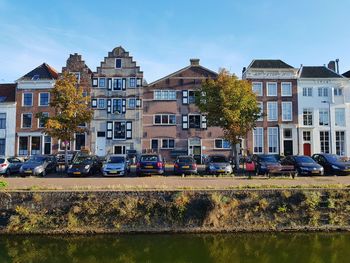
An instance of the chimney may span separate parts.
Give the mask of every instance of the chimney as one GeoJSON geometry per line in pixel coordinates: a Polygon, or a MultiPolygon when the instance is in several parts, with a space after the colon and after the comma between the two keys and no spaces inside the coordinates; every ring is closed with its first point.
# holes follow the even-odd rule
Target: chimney
{"type": "Polygon", "coordinates": [[[336,66],[335,61],[331,60],[330,62],[329,60],[328,67],[329,69],[335,72],[336,72],[336,66]]]}
{"type": "Polygon", "coordinates": [[[193,66],[199,66],[199,63],[200,59],[193,58],[191,59],[190,60],[190,65],[193,66]]]}
{"type": "Polygon", "coordinates": [[[339,74],[339,59],[337,59],[335,60],[336,66],[336,73],[339,74]]]}
{"type": "Polygon", "coordinates": [[[246,70],[246,67],[243,67],[242,72],[243,75],[246,70]]]}

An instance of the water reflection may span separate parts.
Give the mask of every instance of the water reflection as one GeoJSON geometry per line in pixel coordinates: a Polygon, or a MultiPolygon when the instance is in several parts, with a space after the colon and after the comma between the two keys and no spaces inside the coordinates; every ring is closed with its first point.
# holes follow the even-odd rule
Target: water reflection
{"type": "Polygon", "coordinates": [[[0,263],[17,262],[37,263],[43,262],[47,263],[52,262],[63,263],[74,262],[94,263],[115,262],[175,262],[179,263],[186,262],[222,262],[247,263],[254,262],[269,263],[274,262],[278,263],[299,262],[332,262],[336,263],[349,262],[350,254],[350,233],[316,233],[298,234],[288,233],[270,234],[255,233],[253,234],[216,234],[194,235],[126,235],[72,236],[68,237],[60,236],[0,236],[0,263]]]}

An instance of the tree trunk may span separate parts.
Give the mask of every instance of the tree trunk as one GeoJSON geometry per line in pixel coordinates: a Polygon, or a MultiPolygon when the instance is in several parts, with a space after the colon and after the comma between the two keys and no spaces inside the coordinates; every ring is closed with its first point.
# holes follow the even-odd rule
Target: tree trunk
{"type": "Polygon", "coordinates": [[[239,157],[238,152],[239,152],[238,148],[240,147],[240,144],[234,144],[232,148],[234,149],[232,149],[233,151],[234,159],[235,171],[238,171],[239,169],[239,157]]]}
{"type": "Polygon", "coordinates": [[[69,170],[68,169],[68,156],[67,147],[67,143],[65,143],[65,171],[69,170]]]}

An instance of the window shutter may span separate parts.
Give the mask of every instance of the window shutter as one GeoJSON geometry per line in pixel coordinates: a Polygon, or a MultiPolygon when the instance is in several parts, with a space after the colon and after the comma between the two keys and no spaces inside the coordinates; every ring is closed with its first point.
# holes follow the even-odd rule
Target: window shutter
{"type": "Polygon", "coordinates": [[[122,113],[125,114],[126,112],[126,99],[122,99],[122,113]]]}
{"type": "Polygon", "coordinates": [[[136,99],[136,107],[141,107],[141,99],[136,99]]]}
{"type": "Polygon", "coordinates": [[[122,90],[126,90],[126,78],[123,78],[122,81],[122,90]]]}
{"type": "Polygon", "coordinates": [[[188,128],[188,116],[186,115],[182,115],[182,129],[187,130],[188,128]]]}
{"type": "Polygon", "coordinates": [[[91,106],[92,108],[96,108],[97,106],[97,99],[91,99],[91,106]]]}
{"type": "Polygon", "coordinates": [[[98,78],[92,78],[92,87],[98,87],[98,78]]]}
{"type": "Polygon", "coordinates": [[[113,137],[113,122],[111,121],[107,121],[107,131],[106,129],[107,133],[106,138],[108,139],[112,139],[113,137]]]}
{"type": "Polygon", "coordinates": [[[111,109],[112,111],[111,106],[111,99],[107,99],[107,113],[111,113],[111,109]]]}
{"type": "Polygon", "coordinates": [[[201,128],[203,129],[207,129],[207,116],[206,115],[202,115],[201,118],[201,128]]]}
{"type": "Polygon", "coordinates": [[[142,85],[142,78],[137,78],[136,80],[137,84],[136,82],[136,87],[141,87],[142,85]]]}
{"type": "Polygon", "coordinates": [[[108,90],[112,90],[112,80],[113,79],[109,78],[107,80],[107,88],[108,90]]]}
{"type": "Polygon", "coordinates": [[[183,90],[182,93],[182,104],[188,104],[188,91],[187,90],[183,90]]]}
{"type": "Polygon", "coordinates": [[[126,124],[126,139],[132,139],[132,123],[131,121],[127,121],[126,124]]]}

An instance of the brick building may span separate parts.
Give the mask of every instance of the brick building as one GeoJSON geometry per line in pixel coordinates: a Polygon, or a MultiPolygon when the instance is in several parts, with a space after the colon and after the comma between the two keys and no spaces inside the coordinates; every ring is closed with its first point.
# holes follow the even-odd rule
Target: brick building
{"type": "Polygon", "coordinates": [[[158,80],[150,84],[144,89],[143,100],[143,131],[142,148],[144,152],[159,152],[168,160],[174,159],[177,155],[186,154],[193,154],[196,159],[200,162],[203,156],[216,153],[230,155],[230,146],[226,141],[222,139],[223,133],[221,129],[216,127],[207,127],[206,116],[201,114],[194,103],[195,90],[200,86],[203,80],[210,78],[216,78],[217,73],[199,65],[199,59],[190,59],[190,65],[158,80]]]}
{"type": "Polygon", "coordinates": [[[141,100],[142,96],[143,77],[143,73],[140,68],[129,54],[121,47],[115,47],[101,63],[101,64],[93,74],[92,83],[91,104],[94,111],[94,117],[91,126],[91,151],[98,155],[101,156],[108,154],[124,154],[128,153],[141,152],[142,122],[142,104],[141,100]]]}
{"type": "Polygon", "coordinates": [[[283,154],[285,155],[298,154],[298,101],[297,74],[298,70],[280,60],[253,60],[248,67],[243,69],[243,74],[242,78],[251,82],[253,90],[256,92],[258,101],[262,111],[263,115],[257,122],[256,127],[253,132],[248,134],[244,148],[251,153],[264,154],[283,154]]]}
{"type": "Polygon", "coordinates": [[[44,62],[43,64],[34,69],[19,79],[17,81],[16,101],[17,105],[16,116],[16,148],[15,153],[16,155],[25,156],[39,154],[50,154],[57,151],[57,143],[55,143],[50,136],[43,134],[43,129],[44,123],[37,118],[36,119],[36,114],[40,112],[47,116],[54,114],[53,109],[49,106],[50,100],[50,91],[54,86],[55,82],[58,77],[57,71],[44,62]]]}

